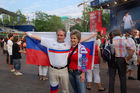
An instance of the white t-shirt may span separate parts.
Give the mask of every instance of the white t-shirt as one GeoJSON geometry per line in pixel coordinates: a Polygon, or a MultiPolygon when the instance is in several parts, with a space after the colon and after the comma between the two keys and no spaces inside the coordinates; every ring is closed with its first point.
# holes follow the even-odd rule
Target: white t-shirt
{"type": "Polygon", "coordinates": [[[7,41],[7,46],[8,54],[11,55],[12,55],[12,50],[13,42],[10,40],[7,41]]]}
{"type": "Polygon", "coordinates": [[[125,19],[124,25],[124,29],[131,29],[132,28],[132,24],[131,23],[132,19],[130,15],[126,16],[128,17],[124,16],[123,19],[124,21],[125,19]]]}
{"type": "Polygon", "coordinates": [[[42,38],[41,39],[41,45],[45,46],[46,48],[47,46],[48,54],[50,62],[51,65],[57,67],[63,67],[67,65],[67,59],[71,45],[70,41],[62,43],[57,42],[57,40],[56,39],[42,38]]]}

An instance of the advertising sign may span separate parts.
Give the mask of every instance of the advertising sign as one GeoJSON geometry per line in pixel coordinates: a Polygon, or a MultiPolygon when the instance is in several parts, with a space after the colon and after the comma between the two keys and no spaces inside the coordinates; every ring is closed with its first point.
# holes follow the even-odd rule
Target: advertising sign
{"type": "Polygon", "coordinates": [[[90,24],[90,31],[95,31],[100,27],[102,27],[102,11],[96,10],[98,11],[90,12],[89,16],[90,24]]]}

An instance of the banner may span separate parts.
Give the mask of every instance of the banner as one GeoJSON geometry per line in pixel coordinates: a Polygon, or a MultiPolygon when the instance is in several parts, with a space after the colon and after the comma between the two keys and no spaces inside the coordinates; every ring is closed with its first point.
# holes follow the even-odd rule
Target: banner
{"type": "Polygon", "coordinates": [[[98,11],[90,12],[89,16],[90,26],[90,31],[98,31],[96,30],[100,27],[102,27],[102,11],[96,10],[98,11]]]}
{"type": "MultiPolygon", "coordinates": [[[[45,47],[41,45],[40,46],[40,41],[27,37],[26,36],[26,41],[27,45],[26,50],[27,48],[27,53],[26,60],[27,64],[39,65],[44,66],[50,66],[49,58],[48,54],[47,47],[45,47]]],[[[89,60],[88,69],[90,69],[94,66],[93,62],[94,64],[94,45],[96,38],[93,38],[85,42],[80,43],[83,45],[88,49],[90,50],[89,60]]],[[[41,37],[54,38],[52,39],[56,38],[56,32],[32,32],[33,35],[36,35],[41,37]]],[[[84,33],[80,33],[82,34],[82,38],[86,37],[91,35],[91,33],[87,32],[82,32],[84,33]]],[[[70,33],[67,33],[67,36],[65,40],[70,40],[70,33]]]]}

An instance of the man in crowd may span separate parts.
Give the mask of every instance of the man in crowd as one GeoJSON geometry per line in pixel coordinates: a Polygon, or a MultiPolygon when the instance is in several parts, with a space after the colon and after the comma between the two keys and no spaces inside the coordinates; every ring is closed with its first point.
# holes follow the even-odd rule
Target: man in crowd
{"type": "Polygon", "coordinates": [[[113,45],[115,48],[115,60],[112,60],[113,63],[114,61],[114,66],[109,68],[109,75],[111,76],[108,76],[112,78],[110,78],[109,87],[109,93],[114,93],[114,86],[115,80],[116,70],[118,70],[119,78],[120,76],[120,81],[121,93],[127,93],[126,82],[126,61],[132,58],[132,56],[134,52],[133,46],[131,46],[131,45],[127,40],[120,37],[121,33],[120,30],[114,30],[113,33],[114,36],[113,41],[113,45]]]}
{"type": "MultiPolygon", "coordinates": [[[[30,33],[26,33],[28,37],[29,36],[30,37],[41,41],[41,45],[42,45],[48,48],[48,53],[51,66],[49,68],[49,78],[51,89],[51,93],[57,93],[59,85],[60,84],[62,89],[62,93],[69,93],[69,79],[67,65],[67,60],[70,48],[71,48],[71,44],[69,40],[67,41],[63,40],[66,38],[66,31],[62,29],[58,29],[56,32],[57,38],[58,39],[54,38],[55,39],[45,38],[33,35],[30,33]]],[[[87,40],[97,35],[95,34],[92,35],[87,38],[84,39],[87,40]]]]}
{"type": "Polygon", "coordinates": [[[125,30],[132,29],[133,23],[131,15],[129,15],[129,12],[126,12],[124,18],[123,16],[124,28],[125,33],[127,31],[125,30]]]}
{"type": "Polygon", "coordinates": [[[127,69],[128,75],[128,79],[132,80],[136,80],[135,79],[133,75],[133,72],[136,67],[137,63],[137,59],[136,50],[136,43],[134,42],[137,42],[133,40],[136,40],[135,37],[135,34],[134,32],[131,33],[134,33],[133,35],[134,35],[133,37],[130,36],[131,34],[130,30],[129,32],[126,33],[127,39],[131,45],[132,45],[135,50],[135,51],[132,58],[128,60],[128,65],[127,69]]]}
{"type": "Polygon", "coordinates": [[[11,70],[11,72],[14,72],[15,70],[13,66],[13,60],[12,55],[12,51],[13,41],[12,43],[13,38],[13,34],[10,33],[8,36],[9,40],[7,42],[7,48],[9,56],[9,62],[11,70]]]}
{"type": "Polygon", "coordinates": [[[66,36],[66,31],[62,29],[58,29],[60,30],[57,30],[56,35],[57,35],[57,39],[44,38],[37,36],[33,35],[30,33],[25,33],[30,37],[41,41],[41,45],[45,46],[45,47],[49,48],[48,54],[49,56],[51,67],[50,65],[49,72],[49,78],[51,89],[51,93],[53,93],[53,91],[58,91],[59,84],[60,84],[62,89],[62,93],[69,93],[69,89],[68,84],[69,80],[68,76],[67,61],[67,57],[69,52],[70,46],[71,48],[70,42],[68,42],[64,41],[64,40],[66,36]]]}

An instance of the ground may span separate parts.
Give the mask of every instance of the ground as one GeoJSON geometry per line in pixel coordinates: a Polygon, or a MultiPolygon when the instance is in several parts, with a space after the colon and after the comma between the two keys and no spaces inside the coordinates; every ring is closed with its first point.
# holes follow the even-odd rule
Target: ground
{"type": "MultiPolygon", "coordinates": [[[[6,56],[2,54],[2,49],[0,49],[0,93],[50,93],[50,89],[49,82],[48,80],[44,81],[40,81],[38,77],[37,66],[26,64],[26,56],[24,53],[22,56],[22,67],[21,71],[25,74],[22,76],[16,76],[11,72],[10,71],[10,67],[7,63],[6,65],[6,56]]],[[[106,89],[106,91],[100,92],[97,89],[97,87],[93,82],[92,86],[92,90],[87,90],[87,93],[108,93],[108,81],[107,64],[105,63],[101,63],[101,78],[103,87],[107,88],[106,89]]],[[[128,93],[140,93],[140,81],[134,80],[127,80],[127,89],[128,93]]],[[[119,78],[117,74],[116,76],[115,89],[115,93],[120,93],[120,89],[119,78]]],[[[70,88],[70,93],[74,93],[72,91],[72,88],[70,88]]],[[[61,93],[61,89],[60,87],[59,93],[61,93]]],[[[135,75],[136,77],[136,72],[135,75]]]]}

